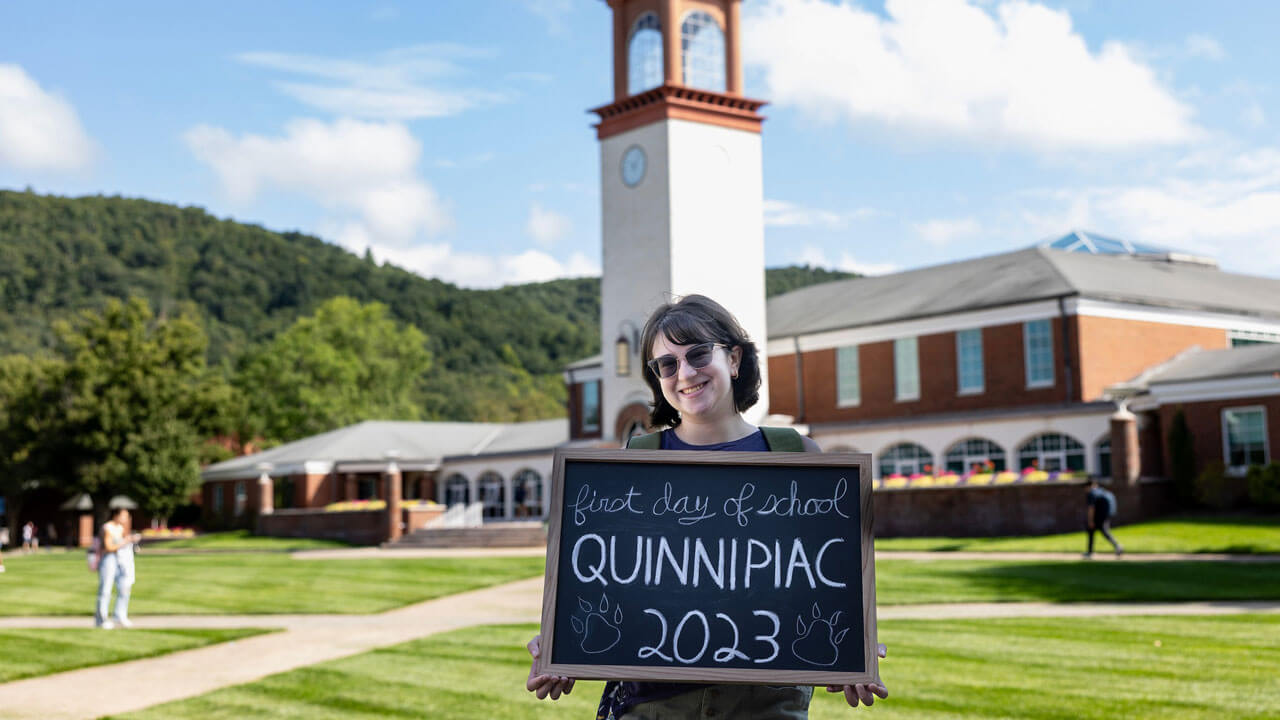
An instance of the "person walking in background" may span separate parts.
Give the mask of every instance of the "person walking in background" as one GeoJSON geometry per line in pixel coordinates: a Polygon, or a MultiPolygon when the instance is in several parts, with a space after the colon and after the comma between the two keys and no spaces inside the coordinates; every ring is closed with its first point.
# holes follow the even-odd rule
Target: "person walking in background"
{"type": "Polygon", "coordinates": [[[110,520],[103,525],[100,537],[102,555],[98,565],[99,583],[95,616],[95,626],[105,629],[113,629],[117,624],[128,629],[132,624],[128,617],[128,607],[132,585],[135,580],[134,545],[142,539],[140,535],[130,532],[130,516],[127,509],[119,508],[114,511],[110,520]],[[114,615],[109,615],[111,592],[114,583],[117,593],[114,615]]]}
{"type": "Polygon", "coordinates": [[[23,553],[30,553],[38,549],[38,538],[36,534],[36,527],[33,522],[29,521],[24,524],[22,529],[23,549],[23,553]]]}
{"type": "Polygon", "coordinates": [[[1124,551],[1110,531],[1110,520],[1116,514],[1117,504],[1114,494],[1100,486],[1096,478],[1089,481],[1086,497],[1087,507],[1087,530],[1088,538],[1087,549],[1083,557],[1091,557],[1093,552],[1095,531],[1100,530],[1105,538],[1112,544],[1116,555],[1121,555],[1124,551]]]}

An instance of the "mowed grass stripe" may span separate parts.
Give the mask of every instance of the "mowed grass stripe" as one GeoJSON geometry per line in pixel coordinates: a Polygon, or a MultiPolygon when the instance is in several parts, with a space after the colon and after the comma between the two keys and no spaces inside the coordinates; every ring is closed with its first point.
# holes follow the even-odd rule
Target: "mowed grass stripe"
{"type": "MultiPolygon", "coordinates": [[[[295,560],[284,554],[145,555],[139,558],[139,579],[131,608],[133,614],[372,613],[459,592],[542,575],[542,558],[502,558],[295,560]]],[[[877,562],[877,601],[883,605],[953,602],[1081,602],[1086,601],[1147,602],[1213,600],[1280,600],[1280,575],[1276,565],[1209,562],[1152,562],[1096,563],[1073,561],[958,560],[918,561],[883,559],[877,562]]],[[[86,615],[92,612],[97,576],[86,571],[79,555],[16,556],[0,588],[0,615],[86,615]]]]}
{"type": "MultiPolygon", "coordinates": [[[[543,558],[511,558],[296,560],[284,554],[231,554],[143,555],[138,556],[138,581],[134,587],[131,614],[373,613],[451,594],[540,575],[543,571],[543,558]]],[[[5,563],[10,567],[0,583],[0,614],[14,616],[91,614],[97,587],[97,575],[86,571],[82,554],[20,555],[5,563]]]]}
{"type": "Polygon", "coordinates": [[[0,629],[0,683],[80,668],[138,659],[235,640],[271,631],[263,629],[240,628],[236,629],[194,629],[107,631],[92,629],[0,629]]]}
{"type": "MultiPolygon", "coordinates": [[[[882,622],[880,639],[890,646],[890,657],[882,663],[882,675],[892,694],[871,711],[886,718],[1222,718],[1265,718],[1280,714],[1280,694],[1274,682],[1274,668],[1280,665],[1280,615],[882,622]]],[[[529,666],[524,645],[536,625],[469,628],[283,674],[125,716],[137,720],[262,717],[267,718],[503,718],[591,717],[602,686],[599,682],[580,682],[573,694],[555,703],[537,701],[522,688],[529,666]]],[[[810,715],[817,720],[850,718],[842,699],[818,690],[810,715]]]]}
{"type": "MultiPolygon", "coordinates": [[[[1156,553],[1211,553],[1280,554],[1280,514],[1266,515],[1196,516],[1174,517],[1112,528],[1116,536],[1129,554],[1156,553]]],[[[1031,537],[975,538],[899,538],[877,539],[877,550],[933,551],[1042,552],[1084,552],[1085,546],[1083,492],[1081,498],[1081,530],[1077,532],[1031,537]]],[[[1094,550],[1101,552],[1112,549],[1105,539],[1097,535],[1094,550]]]]}

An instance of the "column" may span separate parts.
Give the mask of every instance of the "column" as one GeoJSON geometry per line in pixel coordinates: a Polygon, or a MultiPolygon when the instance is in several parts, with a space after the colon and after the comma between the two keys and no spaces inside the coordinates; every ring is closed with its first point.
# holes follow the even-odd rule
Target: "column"
{"type": "Polygon", "coordinates": [[[726,9],[726,26],[724,30],[726,45],[726,90],[729,95],[742,95],[743,89],[742,66],[740,48],[740,0],[729,0],[726,9]]]}
{"type": "Polygon", "coordinates": [[[1118,486],[1129,486],[1136,485],[1141,469],[1136,416],[1123,405],[1110,417],[1112,478],[1118,486]]]}
{"type": "Polygon", "coordinates": [[[402,475],[394,459],[391,459],[384,474],[384,486],[386,494],[386,523],[385,536],[387,542],[394,542],[402,536],[402,517],[402,475]]]}
{"type": "Polygon", "coordinates": [[[260,463],[256,466],[260,474],[258,480],[258,504],[257,511],[258,515],[271,515],[274,511],[274,507],[273,503],[274,497],[273,481],[269,474],[273,467],[272,463],[260,463]]]}
{"type": "Polygon", "coordinates": [[[504,517],[509,520],[514,517],[514,503],[513,492],[514,488],[511,476],[503,476],[504,496],[504,517]]]}
{"type": "Polygon", "coordinates": [[[681,51],[681,42],[677,3],[677,0],[663,0],[660,9],[660,22],[662,26],[662,32],[664,48],[663,56],[665,85],[680,85],[682,80],[681,51]]]}

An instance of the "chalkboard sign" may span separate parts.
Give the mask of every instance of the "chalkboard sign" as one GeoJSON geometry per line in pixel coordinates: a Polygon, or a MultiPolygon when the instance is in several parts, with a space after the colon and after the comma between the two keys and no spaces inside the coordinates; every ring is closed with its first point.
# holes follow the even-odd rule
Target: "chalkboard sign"
{"type": "Polygon", "coordinates": [[[554,460],[539,673],[579,678],[822,685],[879,682],[876,639],[870,455],[856,454],[557,449],[554,460]]]}

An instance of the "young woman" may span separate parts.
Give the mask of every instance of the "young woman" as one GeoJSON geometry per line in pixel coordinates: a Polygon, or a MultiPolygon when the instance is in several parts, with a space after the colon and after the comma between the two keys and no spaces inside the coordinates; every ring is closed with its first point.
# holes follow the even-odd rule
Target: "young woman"
{"type": "MultiPolygon", "coordinates": [[[[650,426],[667,428],[658,436],[661,450],[764,451],[769,449],[761,430],[747,422],[740,414],[757,403],[760,385],[759,352],[735,318],[723,307],[705,296],[691,295],[658,308],[646,322],[641,341],[645,380],[653,394],[650,426]]],[[[637,720],[689,718],[700,717],[705,709],[729,717],[761,720],[806,719],[812,688],[787,686],[706,685],[648,682],[609,682],[601,700],[598,717],[637,720]]],[[[540,699],[571,693],[575,679],[535,674],[532,666],[526,687],[540,699]]],[[[828,686],[828,692],[842,692],[850,706],[873,705],[876,696],[887,697],[887,690],[877,683],[852,686],[828,686]]],[[[535,661],[540,651],[539,637],[534,637],[527,646],[535,661]]],[[[801,438],[806,452],[822,452],[811,438],[801,438]]],[[[884,645],[878,651],[884,657],[884,645]]]]}
{"type": "Polygon", "coordinates": [[[133,553],[134,545],[141,540],[140,534],[130,533],[130,517],[127,509],[119,508],[113,512],[110,520],[103,525],[100,538],[102,555],[98,565],[99,583],[95,615],[95,626],[110,630],[118,624],[128,629],[132,624],[128,617],[128,607],[131,589],[135,579],[134,557],[133,553]],[[114,617],[108,615],[113,583],[117,591],[114,617]]]}

